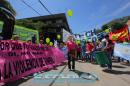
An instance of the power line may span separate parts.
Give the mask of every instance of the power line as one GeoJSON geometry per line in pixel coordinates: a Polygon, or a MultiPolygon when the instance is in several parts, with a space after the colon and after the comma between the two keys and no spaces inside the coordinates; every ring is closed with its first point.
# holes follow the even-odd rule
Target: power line
{"type": "Polygon", "coordinates": [[[41,16],[42,15],[38,12],[32,7],[23,0],[21,0],[22,2],[30,8],[39,15],[41,16]]]}
{"type": "Polygon", "coordinates": [[[41,0],[38,0],[39,2],[47,12],[51,15],[52,14],[47,7],[43,4],[41,0]]]}

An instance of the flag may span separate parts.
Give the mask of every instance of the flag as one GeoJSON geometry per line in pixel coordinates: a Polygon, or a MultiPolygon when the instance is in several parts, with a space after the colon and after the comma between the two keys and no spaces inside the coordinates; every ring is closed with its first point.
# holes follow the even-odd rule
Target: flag
{"type": "Polygon", "coordinates": [[[119,30],[118,30],[114,32],[110,32],[109,34],[109,38],[112,40],[116,41],[117,40],[124,41],[127,36],[128,38],[129,33],[128,30],[128,26],[126,24],[124,27],[119,30]]]}

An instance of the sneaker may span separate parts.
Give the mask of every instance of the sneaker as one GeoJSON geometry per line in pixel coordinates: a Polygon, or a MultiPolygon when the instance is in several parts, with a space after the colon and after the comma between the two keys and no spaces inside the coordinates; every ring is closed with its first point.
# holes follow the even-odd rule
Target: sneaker
{"type": "Polygon", "coordinates": [[[113,71],[111,70],[113,69],[109,68],[106,70],[113,71]]]}

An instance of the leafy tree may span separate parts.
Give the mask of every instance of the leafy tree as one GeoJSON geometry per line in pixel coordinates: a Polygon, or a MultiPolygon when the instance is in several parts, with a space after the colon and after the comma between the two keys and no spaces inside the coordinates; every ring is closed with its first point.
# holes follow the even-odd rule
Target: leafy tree
{"type": "Polygon", "coordinates": [[[111,27],[111,30],[112,32],[118,30],[122,28],[125,24],[121,23],[113,23],[111,27]]]}
{"type": "Polygon", "coordinates": [[[109,28],[110,27],[106,24],[102,26],[102,31],[103,31],[109,28]]]}

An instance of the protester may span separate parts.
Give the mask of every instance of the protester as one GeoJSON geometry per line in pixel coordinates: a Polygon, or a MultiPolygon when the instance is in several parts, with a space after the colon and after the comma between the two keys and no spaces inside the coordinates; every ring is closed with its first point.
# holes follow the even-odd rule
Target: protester
{"type": "Polygon", "coordinates": [[[81,60],[81,44],[78,44],[77,47],[77,59],[80,60],[81,60]]]}
{"type": "Polygon", "coordinates": [[[40,44],[43,44],[45,42],[42,40],[40,40],[40,44]]]}
{"type": "Polygon", "coordinates": [[[104,44],[105,44],[103,50],[104,51],[106,51],[108,60],[110,62],[106,65],[108,66],[108,70],[112,70],[112,54],[114,46],[113,42],[110,40],[109,41],[109,36],[107,34],[103,40],[104,44]]]}
{"type": "Polygon", "coordinates": [[[129,44],[129,42],[128,38],[125,38],[125,42],[124,40],[123,44],[129,44]]]}
{"type": "Polygon", "coordinates": [[[86,49],[87,59],[90,63],[91,62],[93,61],[93,57],[92,53],[94,49],[94,44],[93,46],[92,42],[88,41],[86,44],[86,49]]]}
{"type": "Polygon", "coordinates": [[[57,40],[54,40],[54,46],[57,47],[58,47],[58,43],[57,40]]]}
{"type": "Polygon", "coordinates": [[[28,38],[26,42],[30,44],[32,44],[32,42],[31,38],[28,38]]]}
{"type": "Polygon", "coordinates": [[[81,58],[84,63],[86,59],[86,52],[85,54],[86,50],[86,44],[85,40],[82,40],[81,43],[81,58]]]}
{"type": "Polygon", "coordinates": [[[21,38],[17,35],[13,35],[12,40],[19,41],[20,39],[21,38]]]}
{"type": "Polygon", "coordinates": [[[101,50],[102,46],[102,38],[100,38],[99,40],[98,38],[97,49],[95,50],[101,50]]]}
{"type": "Polygon", "coordinates": [[[43,45],[44,41],[42,40],[40,40],[39,45],[39,46],[43,46],[44,44],[43,45]]]}
{"type": "Polygon", "coordinates": [[[36,35],[35,33],[32,37],[32,43],[35,44],[36,44],[36,35]]]}
{"type": "Polygon", "coordinates": [[[66,42],[68,49],[68,67],[70,71],[71,69],[71,67],[73,71],[74,69],[75,71],[75,61],[77,53],[76,55],[77,51],[76,53],[76,43],[74,41],[74,37],[73,36],[69,36],[68,39],[67,44],[66,42]],[[71,66],[71,60],[72,62],[72,67],[71,66]]]}
{"type": "Polygon", "coordinates": [[[68,49],[65,43],[63,42],[61,42],[60,45],[59,49],[63,52],[66,59],[68,59],[68,49]]]}

